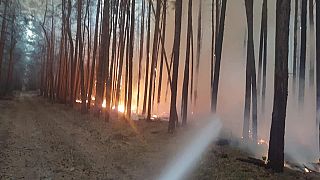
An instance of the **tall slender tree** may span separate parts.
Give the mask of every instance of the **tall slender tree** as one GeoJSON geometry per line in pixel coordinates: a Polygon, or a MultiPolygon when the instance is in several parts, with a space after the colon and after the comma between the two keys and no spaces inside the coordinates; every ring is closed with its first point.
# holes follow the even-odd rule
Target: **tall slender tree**
{"type": "MultiPolygon", "coordinates": [[[[162,82],[163,68],[163,64],[165,60],[165,43],[164,43],[166,36],[166,28],[167,10],[167,0],[164,0],[163,3],[162,23],[161,47],[161,53],[159,75],[158,89],[157,102],[159,105],[161,97],[162,82]]],[[[170,75],[170,73],[167,74],[170,75]]]]}
{"type": "Polygon", "coordinates": [[[147,101],[148,85],[149,74],[149,70],[150,50],[150,43],[151,19],[151,1],[148,1],[148,10],[147,27],[147,34],[146,51],[146,61],[145,76],[144,93],[143,107],[142,114],[144,115],[146,112],[147,101]]]}
{"type": "Polygon", "coordinates": [[[211,94],[212,99],[211,108],[212,113],[216,113],[217,107],[217,98],[219,86],[220,70],[221,58],[222,52],[222,48],[224,33],[225,16],[226,12],[226,8],[227,0],[222,0],[221,13],[219,21],[219,24],[218,21],[215,22],[220,25],[217,26],[219,26],[216,37],[215,56],[214,76],[213,82],[213,86],[211,94]]]}
{"type": "Polygon", "coordinates": [[[298,12],[299,7],[299,3],[298,0],[295,0],[295,4],[294,19],[294,39],[293,56],[293,84],[292,82],[293,88],[293,94],[297,93],[296,92],[296,85],[297,79],[296,81],[297,73],[297,57],[298,59],[297,53],[298,37],[298,18],[299,10],[298,12]]]}
{"type": "Polygon", "coordinates": [[[171,93],[170,114],[169,119],[168,132],[172,134],[175,130],[178,119],[176,107],[177,91],[177,84],[178,76],[179,62],[180,48],[181,28],[182,5],[182,0],[176,0],[175,15],[175,29],[174,34],[173,55],[173,72],[172,76],[171,93]]]}
{"type": "Polygon", "coordinates": [[[202,0],[199,1],[198,19],[197,39],[197,44],[196,61],[196,69],[195,80],[194,97],[194,106],[198,105],[197,104],[198,89],[198,85],[199,72],[200,64],[201,50],[202,38],[202,0]]]}
{"type": "Polygon", "coordinates": [[[251,104],[250,102],[252,99],[252,137],[255,142],[257,139],[257,100],[256,79],[255,63],[254,54],[253,29],[253,0],[245,0],[246,11],[247,17],[248,35],[247,52],[246,78],[245,100],[244,115],[243,134],[243,138],[248,140],[249,134],[249,129],[250,109],[251,104]]]}
{"type": "Polygon", "coordinates": [[[310,45],[309,48],[310,65],[309,74],[309,83],[312,88],[314,85],[314,68],[315,56],[314,51],[315,47],[315,43],[314,38],[315,40],[314,33],[314,13],[313,8],[314,8],[313,4],[313,0],[309,0],[308,2],[309,2],[309,36],[310,45]]]}
{"type": "Polygon", "coordinates": [[[143,58],[144,42],[145,20],[145,1],[141,1],[142,5],[141,12],[141,18],[140,31],[141,29],[140,36],[140,47],[139,56],[138,73],[138,78],[137,101],[137,112],[139,112],[140,96],[140,86],[142,71],[142,62],[143,58]]]}
{"type": "Polygon", "coordinates": [[[135,19],[135,0],[132,0],[131,5],[131,19],[130,34],[129,55],[129,79],[128,96],[127,114],[127,115],[130,120],[131,114],[132,96],[132,92],[133,88],[132,89],[133,68],[133,62],[134,44],[134,37],[135,19]]]}
{"type": "Polygon", "coordinates": [[[1,30],[0,39],[0,82],[1,80],[1,75],[2,65],[4,50],[5,43],[6,37],[5,39],[6,35],[5,30],[6,30],[7,22],[7,12],[8,4],[8,0],[6,0],[4,3],[4,12],[2,20],[1,30]]]}
{"type": "Polygon", "coordinates": [[[282,172],[284,164],[284,143],[285,123],[287,102],[288,90],[288,55],[289,47],[288,49],[289,37],[289,29],[291,0],[277,0],[276,7],[276,33],[275,42],[276,40],[275,49],[275,67],[274,90],[274,101],[273,106],[272,121],[270,133],[269,149],[268,154],[268,162],[267,166],[277,172],[282,172]]]}
{"type": "Polygon", "coordinates": [[[147,118],[147,122],[151,120],[151,113],[152,99],[153,89],[156,89],[154,88],[153,88],[155,76],[156,68],[156,63],[158,56],[158,51],[159,33],[160,29],[159,24],[160,20],[161,4],[161,0],[157,0],[157,5],[155,19],[155,24],[153,42],[152,57],[150,75],[149,87],[148,100],[147,118]]]}
{"type": "Polygon", "coordinates": [[[320,0],[316,0],[316,122],[318,126],[318,139],[319,153],[320,151],[320,0]]]}
{"type": "Polygon", "coordinates": [[[89,93],[88,98],[89,96],[88,103],[88,109],[90,109],[91,102],[91,98],[93,90],[94,79],[96,62],[98,41],[99,24],[100,10],[101,0],[97,0],[96,18],[95,27],[94,37],[93,48],[92,62],[91,66],[90,77],[89,93]]]}
{"type": "Polygon", "coordinates": [[[192,29],[192,0],[189,0],[188,7],[188,15],[187,40],[186,57],[184,71],[183,83],[182,92],[181,114],[182,120],[182,126],[186,125],[187,121],[188,111],[188,104],[189,86],[189,72],[190,66],[189,68],[190,60],[190,54],[192,29]]]}
{"type": "Polygon", "coordinates": [[[303,105],[304,101],[305,85],[305,74],[306,56],[306,40],[307,22],[307,1],[302,1],[301,14],[301,39],[300,56],[300,60],[299,79],[299,98],[298,96],[299,101],[299,105],[303,105]]]}

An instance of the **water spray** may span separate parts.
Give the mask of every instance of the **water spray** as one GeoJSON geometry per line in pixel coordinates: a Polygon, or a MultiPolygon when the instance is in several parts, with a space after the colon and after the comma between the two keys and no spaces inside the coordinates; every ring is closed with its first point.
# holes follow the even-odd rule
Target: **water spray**
{"type": "Polygon", "coordinates": [[[163,172],[159,179],[160,180],[178,180],[183,179],[184,175],[185,175],[196,165],[200,158],[200,157],[205,151],[210,144],[214,141],[215,141],[219,134],[222,127],[222,124],[219,119],[215,118],[211,118],[205,125],[202,129],[201,127],[194,136],[194,140],[193,138],[190,143],[185,147],[184,146],[184,151],[179,155],[177,159],[169,164],[169,165],[163,172]]]}

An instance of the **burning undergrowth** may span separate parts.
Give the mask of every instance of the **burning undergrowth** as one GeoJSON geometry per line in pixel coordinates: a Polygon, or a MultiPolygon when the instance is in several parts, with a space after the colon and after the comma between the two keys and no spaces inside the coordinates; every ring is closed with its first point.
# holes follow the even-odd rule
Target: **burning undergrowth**
{"type": "MultiPolygon", "coordinates": [[[[226,146],[238,149],[246,153],[246,157],[237,158],[237,160],[257,165],[263,167],[267,167],[268,158],[268,150],[269,144],[268,140],[259,138],[257,142],[253,142],[252,140],[246,140],[242,138],[238,138],[234,137],[229,134],[224,130],[220,134],[219,138],[216,143],[217,146],[226,146]]],[[[315,159],[311,151],[303,145],[299,145],[297,142],[293,143],[289,141],[285,148],[285,154],[284,152],[285,162],[284,167],[292,170],[301,172],[306,173],[315,173],[320,175],[320,161],[315,159]]]]}

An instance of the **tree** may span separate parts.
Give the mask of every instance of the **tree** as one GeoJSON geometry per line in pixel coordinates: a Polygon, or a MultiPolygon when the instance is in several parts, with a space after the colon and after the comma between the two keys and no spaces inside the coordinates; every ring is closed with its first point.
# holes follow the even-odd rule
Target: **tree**
{"type": "Polygon", "coordinates": [[[85,112],[86,110],[86,98],[85,87],[84,80],[85,82],[84,68],[83,50],[83,40],[81,36],[81,32],[82,26],[81,27],[82,21],[82,0],[81,0],[79,1],[78,2],[78,6],[77,23],[77,38],[76,38],[78,42],[79,46],[79,64],[81,83],[81,99],[82,103],[81,108],[82,112],[85,112]]]}
{"type": "Polygon", "coordinates": [[[310,46],[309,48],[310,52],[309,57],[310,55],[310,61],[309,78],[310,86],[313,87],[314,85],[314,63],[315,59],[314,50],[314,43],[315,45],[314,38],[314,15],[313,8],[314,8],[313,4],[313,0],[309,0],[309,20],[310,26],[309,30],[310,36],[309,35],[310,42],[310,46]]]}
{"type": "Polygon", "coordinates": [[[142,64],[144,44],[144,35],[145,27],[144,29],[145,21],[145,1],[142,1],[141,19],[140,30],[141,30],[140,35],[140,46],[139,57],[138,74],[138,81],[137,98],[137,112],[139,112],[140,93],[140,86],[142,70],[142,64]]]}
{"type": "Polygon", "coordinates": [[[132,97],[132,85],[133,67],[133,62],[134,44],[134,35],[135,11],[135,0],[132,0],[131,5],[131,21],[130,34],[129,55],[129,81],[128,94],[128,98],[127,115],[130,120],[131,115],[131,111],[132,97]]]}
{"type": "Polygon", "coordinates": [[[196,74],[195,81],[194,98],[194,106],[196,107],[198,92],[197,93],[198,86],[197,88],[198,84],[199,73],[200,63],[201,50],[202,36],[202,23],[201,25],[202,19],[202,0],[199,1],[198,19],[197,39],[196,62],[196,74]]]}
{"type": "Polygon", "coordinates": [[[225,17],[227,0],[222,0],[221,13],[221,15],[219,15],[219,23],[216,21],[219,26],[217,33],[216,39],[215,54],[216,59],[215,60],[213,84],[213,86],[211,94],[212,99],[211,107],[211,111],[212,113],[216,113],[217,105],[217,97],[219,84],[220,72],[221,57],[222,53],[222,48],[224,33],[224,29],[225,17]]]}
{"type": "MultiPolygon", "coordinates": [[[[211,65],[210,80],[211,84],[210,89],[212,93],[213,87],[214,71],[214,60],[215,56],[214,52],[215,40],[214,19],[214,10],[215,0],[212,0],[211,21],[212,34],[211,41],[211,59],[210,61],[211,65]]],[[[211,112],[214,110],[212,109],[214,105],[213,104],[213,99],[212,95],[213,95],[211,92],[211,112]]]]}
{"type": "Polygon", "coordinates": [[[276,7],[276,35],[275,42],[276,40],[275,49],[275,67],[274,90],[274,101],[273,106],[272,121],[270,133],[269,149],[268,154],[268,162],[267,166],[277,172],[282,172],[284,164],[284,141],[285,123],[287,102],[288,88],[288,55],[289,29],[291,0],[277,0],[276,7]]]}
{"type": "MultiPolygon", "coordinates": [[[[187,40],[186,57],[184,71],[184,75],[182,93],[181,114],[182,118],[182,126],[186,125],[187,121],[188,111],[188,104],[189,86],[189,72],[190,66],[189,68],[190,57],[190,53],[192,34],[192,0],[189,0],[188,9],[188,15],[187,40]]],[[[194,58],[192,57],[191,57],[192,59],[194,58]]]]}
{"type": "Polygon", "coordinates": [[[253,31],[253,0],[245,0],[246,11],[247,17],[248,35],[247,52],[246,78],[245,100],[244,115],[243,134],[243,138],[248,140],[249,134],[249,125],[250,113],[251,99],[252,101],[252,135],[253,141],[257,142],[257,100],[256,79],[255,63],[254,52],[253,31]]]}
{"type": "Polygon", "coordinates": [[[260,32],[260,36],[259,55],[258,74],[258,78],[257,80],[258,84],[257,89],[257,93],[259,96],[261,91],[261,99],[262,113],[264,113],[265,109],[265,101],[266,81],[266,75],[267,55],[267,0],[265,0],[263,1],[262,10],[262,14],[260,32]]]}
{"type": "Polygon", "coordinates": [[[298,0],[295,0],[295,4],[294,25],[294,41],[293,58],[293,92],[295,95],[296,89],[296,84],[297,68],[297,51],[298,37],[297,39],[298,31],[298,7],[299,5],[298,0]]]}
{"type": "Polygon", "coordinates": [[[6,40],[5,35],[5,31],[7,24],[6,26],[7,22],[6,24],[7,18],[6,20],[7,15],[8,1],[9,0],[6,0],[4,3],[4,12],[2,22],[1,28],[0,41],[0,82],[1,80],[1,73],[3,57],[4,52],[5,40],[6,40]]]}
{"type": "Polygon", "coordinates": [[[101,0],[98,0],[97,2],[96,19],[95,28],[94,37],[93,52],[91,68],[90,81],[89,86],[88,103],[88,109],[90,109],[91,101],[91,97],[93,89],[94,78],[96,62],[96,57],[98,42],[99,25],[100,9],[101,0]]]}
{"type": "Polygon", "coordinates": [[[305,74],[306,56],[306,39],[307,21],[307,1],[302,1],[301,14],[301,38],[300,61],[299,80],[299,98],[298,96],[299,101],[299,105],[303,105],[304,101],[305,85],[305,74]]]}
{"type": "Polygon", "coordinates": [[[156,63],[158,56],[158,49],[159,33],[160,29],[159,27],[160,17],[161,5],[161,1],[159,0],[157,0],[157,5],[155,19],[155,24],[153,42],[152,57],[150,75],[149,87],[148,100],[147,118],[147,122],[151,120],[151,107],[153,103],[152,102],[153,87],[155,76],[156,63]]]}
{"type": "Polygon", "coordinates": [[[319,133],[318,131],[319,140],[318,138],[319,152],[320,150],[320,0],[316,0],[316,121],[318,125],[319,133]]]}
{"type": "MultiPolygon", "coordinates": [[[[161,42],[161,50],[160,67],[159,74],[158,91],[157,101],[158,105],[160,103],[161,95],[162,81],[163,69],[163,65],[164,61],[168,61],[166,60],[165,59],[165,43],[164,43],[166,36],[166,29],[167,5],[167,0],[164,0],[163,2],[163,6],[162,23],[162,34],[160,38],[161,42]]],[[[170,72],[167,74],[170,75],[170,72]]],[[[168,77],[170,77],[169,75],[168,77]]]]}
{"type": "Polygon", "coordinates": [[[173,55],[173,72],[172,76],[171,93],[170,114],[169,119],[168,132],[172,134],[175,130],[176,124],[178,120],[177,112],[176,108],[177,90],[178,71],[179,67],[180,44],[181,32],[181,26],[182,6],[182,0],[176,0],[175,15],[175,29],[174,34],[173,55]]]}
{"type": "Polygon", "coordinates": [[[144,93],[143,107],[142,114],[144,115],[146,113],[147,97],[148,88],[149,70],[149,66],[150,54],[149,56],[150,50],[150,42],[151,20],[151,2],[150,0],[148,4],[148,8],[147,29],[147,34],[146,51],[146,61],[145,76],[144,93]]]}
{"type": "MultiPolygon", "coordinates": [[[[109,13],[110,7],[109,0],[104,0],[103,16],[102,21],[101,41],[99,61],[97,73],[97,80],[96,97],[96,101],[95,106],[98,114],[100,111],[102,102],[104,95],[105,83],[108,82],[109,68],[109,46],[110,42],[109,37],[110,39],[109,30],[109,25],[110,17],[109,13]]],[[[109,103],[109,99],[106,99],[106,105],[107,103],[106,109],[107,115],[106,117],[108,121],[108,111],[110,110],[109,103]]],[[[107,93],[106,97],[109,97],[107,93]]]]}

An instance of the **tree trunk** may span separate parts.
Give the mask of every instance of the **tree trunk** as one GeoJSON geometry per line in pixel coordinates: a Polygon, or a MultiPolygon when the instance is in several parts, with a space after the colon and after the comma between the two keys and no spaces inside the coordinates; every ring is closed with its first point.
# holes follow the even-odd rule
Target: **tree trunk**
{"type": "Polygon", "coordinates": [[[202,18],[202,0],[200,0],[199,4],[198,19],[198,24],[197,41],[197,46],[196,63],[196,72],[194,92],[194,99],[193,103],[195,108],[197,104],[198,90],[198,80],[199,76],[200,60],[201,52],[202,34],[201,24],[202,18]]]}
{"type": "Polygon", "coordinates": [[[265,0],[264,3],[265,3],[263,9],[264,15],[265,15],[263,20],[264,34],[263,41],[264,39],[263,46],[263,65],[262,86],[262,90],[261,95],[262,97],[261,102],[262,108],[262,113],[266,112],[265,111],[265,98],[266,86],[267,62],[267,51],[268,33],[268,28],[267,23],[268,19],[267,10],[268,5],[267,4],[267,0],[265,0]]]}
{"type": "MultiPolygon", "coordinates": [[[[159,74],[158,91],[157,99],[157,103],[159,104],[161,99],[162,79],[163,71],[163,66],[165,55],[165,43],[164,43],[166,35],[166,29],[167,5],[167,0],[164,0],[163,4],[163,8],[162,25],[162,36],[161,40],[162,42],[161,53],[159,74]]],[[[170,73],[167,74],[170,75],[170,73]]]]}
{"type": "Polygon", "coordinates": [[[219,84],[220,70],[221,59],[222,49],[223,40],[224,32],[225,15],[226,11],[226,6],[227,0],[222,0],[221,13],[219,23],[219,30],[217,31],[215,51],[215,57],[216,57],[215,61],[214,72],[214,76],[212,92],[212,99],[213,101],[211,109],[212,109],[212,113],[216,113],[217,105],[217,97],[219,84]]]}
{"type": "Polygon", "coordinates": [[[141,14],[142,12],[141,19],[141,24],[140,41],[140,49],[139,56],[138,79],[137,99],[137,113],[139,112],[140,96],[140,86],[142,70],[142,64],[144,44],[144,34],[145,16],[145,1],[142,1],[142,7],[141,14]]]}
{"type": "Polygon", "coordinates": [[[250,102],[252,98],[252,137],[254,142],[256,142],[257,138],[257,100],[256,79],[255,65],[254,52],[253,31],[253,0],[245,0],[246,11],[247,19],[248,33],[247,54],[246,78],[245,100],[244,118],[243,131],[243,137],[244,139],[248,139],[249,135],[249,129],[250,109],[250,102]]]}
{"type": "Polygon", "coordinates": [[[182,95],[181,112],[182,122],[182,126],[184,126],[187,124],[188,108],[188,103],[189,85],[189,68],[190,54],[191,40],[192,22],[192,0],[189,0],[188,11],[188,18],[187,37],[187,41],[186,56],[184,74],[183,84],[182,95]]]}
{"type": "Polygon", "coordinates": [[[276,9],[276,32],[275,63],[275,67],[274,90],[274,100],[272,117],[272,121],[270,133],[269,149],[268,154],[268,162],[267,166],[277,172],[282,172],[284,164],[284,143],[285,123],[287,102],[288,88],[288,53],[289,33],[290,11],[291,0],[277,0],[276,9]]]}
{"type": "Polygon", "coordinates": [[[298,59],[297,53],[298,35],[298,11],[299,5],[298,0],[295,0],[295,4],[294,25],[294,38],[293,61],[293,84],[292,82],[293,88],[293,93],[295,96],[296,92],[296,85],[297,79],[296,81],[297,71],[297,57],[298,59]]]}
{"type": "Polygon", "coordinates": [[[148,102],[147,117],[147,121],[151,121],[151,114],[152,98],[153,90],[156,88],[153,88],[155,76],[156,63],[158,56],[158,51],[159,33],[160,29],[159,27],[161,7],[161,0],[157,0],[157,5],[155,19],[155,24],[153,42],[152,59],[151,63],[150,78],[149,85],[148,102]]]}
{"type": "Polygon", "coordinates": [[[211,97],[211,112],[213,112],[213,95],[212,97],[213,87],[214,71],[214,60],[215,56],[214,52],[215,40],[214,19],[214,10],[215,0],[212,0],[211,21],[212,30],[211,47],[211,62],[210,60],[211,66],[211,70],[210,75],[211,75],[210,79],[211,85],[210,83],[211,97]]]}
{"type": "Polygon", "coordinates": [[[299,106],[300,104],[301,108],[304,103],[305,84],[305,74],[306,56],[306,42],[307,18],[307,1],[305,0],[306,1],[302,1],[301,14],[301,43],[300,56],[300,60],[299,87],[299,106]]]}
{"type": "Polygon", "coordinates": [[[5,40],[5,36],[6,22],[7,12],[8,0],[6,0],[4,3],[4,12],[2,22],[1,28],[0,41],[0,84],[1,82],[1,75],[3,56],[4,52],[5,40]]]}
{"type": "Polygon", "coordinates": [[[97,3],[96,22],[95,27],[94,38],[93,51],[92,60],[91,69],[90,80],[89,91],[88,98],[89,96],[88,103],[88,109],[90,109],[91,102],[91,98],[93,89],[94,80],[95,80],[94,76],[95,72],[97,48],[98,42],[99,23],[100,12],[100,8],[101,0],[98,0],[97,3]]]}
{"type": "Polygon", "coordinates": [[[150,34],[151,28],[150,30],[151,22],[151,1],[149,1],[148,12],[148,17],[147,32],[147,36],[146,53],[146,67],[145,80],[144,89],[144,93],[143,108],[142,113],[144,116],[146,112],[147,98],[148,83],[149,75],[149,61],[150,57],[149,53],[150,49],[150,34]]]}
{"type": "Polygon", "coordinates": [[[319,153],[320,151],[320,0],[316,0],[316,122],[318,126],[319,131],[318,132],[319,140],[318,138],[319,153]]]}
{"type": "Polygon", "coordinates": [[[134,35],[135,11],[135,0],[132,0],[131,5],[131,19],[130,36],[130,44],[129,46],[130,50],[129,55],[129,79],[128,96],[127,114],[127,115],[130,120],[131,114],[132,96],[132,87],[133,69],[133,62],[134,44],[134,35]]]}
{"type": "Polygon", "coordinates": [[[310,52],[309,57],[310,55],[310,63],[309,78],[309,82],[311,87],[313,88],[314,86],[314,62],[315,60],[314,47],[315,49],[314,44],[315,44],[314,39],[314,17],[313,8],[314,8],[313,4],[313,0],[309,0],[309,16],[310,28],[309,33],[310,33],[309,37],[310,41],[310,47],[309,45],[310,52]]]}
{"type": "Polygon", "coordinates": [[[178,73],[179,67],[179,62],[180,46],[181,30],[181,26],[182,6],[182,0],[176,0],[175,15],[175,31],[174,36],[173,55],[173,73],[172,78],[171,95],[170,112],[168,130],[169,133],[173,133],[175,130],[176,124],[178,120],[177,112],[176,108],[177,88],[178,73]]]}

